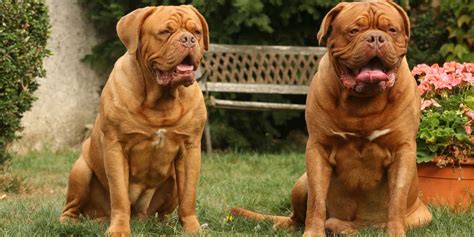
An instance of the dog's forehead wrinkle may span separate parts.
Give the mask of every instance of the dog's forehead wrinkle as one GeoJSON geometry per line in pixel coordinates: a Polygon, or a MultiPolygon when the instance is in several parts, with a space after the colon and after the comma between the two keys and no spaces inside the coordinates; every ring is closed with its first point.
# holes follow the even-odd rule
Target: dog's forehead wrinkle
{"type": "Polygon", "coordinates": [[[185,28],[187,28],[186,27],[189,21],[194,22],[195,18],[194,19],[195,14],[189,15],[187,11],[184,9],[178,8],[176,14],[177,14],[179,19],[180,19],[179,24],[181,26],[185,28]]]}
{"type": "Polygon", "coordinates": [[[195,21],[196,20],[190,17],[187,17],[183,22],[183,27],[187,29],[188,30],[192,30],[197,29],[201,30],[200,24],[196,24],[198,23],[195,21]]]}
{"type": "MultiPolygon", "coordinates": [[[[359,8],[356,10],[360,13],[354,21],[353,19],[353,24],[345,25],[342,27],[354,27],[354,25],[361,26],[370,25],[371,28],[377,28],[379,22],[381,18],[388,19],[387,15],[391,15],[394,10],[392,7],[388,6],[384,3],[375,1],[376,2],[356,2],[347,7],[340,15],[336,17],[335,21],[346,21],[354,17],[353,12],[353,8],[359,8]]],[[[333,25],[338,25],[337,23],[333,25]]]]}
{"type": "Polygon", "coordinates": [[[364,14],[362,14],[357,18],[356,19],[355,24],[359,26],[366,26],[370,20],[370,18],[368,14],[362,13],[364,14]]]}
{"type": "Polygon", "coordinates": [[[166,8],[162,11],[158,12],[154,19],[154,24],[157,25],[164,25],[167,27],[176,27],[176,25],[181,25],[184,15],[180,12],[179,8],[166,8]],[[167,19],[165,20],[163,22],[163,19],[167,19]]]}

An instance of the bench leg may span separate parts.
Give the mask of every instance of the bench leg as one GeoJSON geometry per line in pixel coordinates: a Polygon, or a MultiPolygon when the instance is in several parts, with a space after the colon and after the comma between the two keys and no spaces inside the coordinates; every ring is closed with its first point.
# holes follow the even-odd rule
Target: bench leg
{"type": "Polygon", "coordinates": [[[209,119],[206,121],[204,135],[205,135],[206,149],[206,153],[210,155],[212,152],[212,145],[210,129],[209,124],[209,119]]]}

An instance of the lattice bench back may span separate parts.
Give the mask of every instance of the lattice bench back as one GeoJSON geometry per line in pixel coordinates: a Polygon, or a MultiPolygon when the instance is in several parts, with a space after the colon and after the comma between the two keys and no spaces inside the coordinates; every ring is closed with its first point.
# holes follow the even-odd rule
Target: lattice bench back
{"type": "Polygon", "coordinates": [[[326,50],[320,47],[298,47],[276,46],[258,46],[236,45],[221,45],[211,44],[210,49],[205,56],[201,64],[203,68],[208,74],[208,82],[252,83],[265,84],[294,85],[308,85],[316,70],[320,59],[326,50]]]}
{"type": "Polygon", "coordinates": [[[205,82],[207,86],[204,90],[212,92],[227,92],[260,93],[297,94],[305,94],[310,81],[317,69],[319,61],[327,49],[318,47],[264,46],[227,45],[210,44],[210,50],[206,53],[200,67],[205,74],[205,82]]]}

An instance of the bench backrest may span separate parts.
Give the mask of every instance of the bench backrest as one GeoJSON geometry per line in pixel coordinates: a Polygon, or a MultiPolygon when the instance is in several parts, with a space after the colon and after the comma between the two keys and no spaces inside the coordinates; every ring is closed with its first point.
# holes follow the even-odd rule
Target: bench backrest
{"type": "Polygon", "coordinates": [[[318,67],[319,61],[327,49],[321,47],[270,46],[236,45],[229,45],[211,44],[209,50],[205,55],[201,65],[204,74],[206,78],[207,91],[216,92],[231,92],[264,93],[299,94],[306,94],[307,87],[318,67]]]}

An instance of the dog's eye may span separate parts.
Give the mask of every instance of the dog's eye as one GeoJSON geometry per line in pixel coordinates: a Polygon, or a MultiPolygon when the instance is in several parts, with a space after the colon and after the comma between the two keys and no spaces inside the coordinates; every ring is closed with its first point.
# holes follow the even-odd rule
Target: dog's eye
{"type": "Polygon", "coordinates": [[[352,35],[354,35],[358,33],[359,33],[359,29],[358,28],[354,28],[352,29],[351,29],[349,33],[352,35]]]}
{"type": "Polygon", "coordinates": [[[197,30],[196,31],[195,29],[194,34],[198,36],[201,35],[201,31],[197,30]]]}
{"type": "Polygon", "coordinates": [[[397,31],[397,29],[393,27],[391,27],[387,30],[391,33],[396,33],[397,31]]]}
{"type": "Polygon", "coordinates": [[[167,29],[160,31],[159,34],[162,35],[167,35],[171,33],[172,32],[168,29],[167,29]]]}

